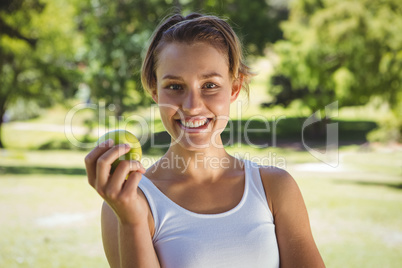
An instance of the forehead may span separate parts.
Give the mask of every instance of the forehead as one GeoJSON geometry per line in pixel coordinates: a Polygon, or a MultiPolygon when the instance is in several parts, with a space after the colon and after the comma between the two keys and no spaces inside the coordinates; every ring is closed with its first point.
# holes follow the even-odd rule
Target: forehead
{"type": "Polygon", "coordinates": [[[224,54],[213,46],[204,42],[190,43],[173,42],[166,45],[160,50],[156,64],[156,74],[159,78],[166,74],[169,74],[178,76],[203,73],[207,72],[209,73],[213,72],[221,74],[223,76],[229,76],[229,70],[228,61],[224,54]]]}

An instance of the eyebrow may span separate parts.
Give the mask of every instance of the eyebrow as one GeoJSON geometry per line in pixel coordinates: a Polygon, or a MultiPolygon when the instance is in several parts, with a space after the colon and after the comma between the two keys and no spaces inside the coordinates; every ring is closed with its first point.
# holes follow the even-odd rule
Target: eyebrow
{"type": "MultiPolygon", "coordinates": [[[[216,72],[210,72],[212,73],[207,73],[200,76],[201,79],[207,79],[213,77],[218,77],[222,78],[224,77],[220,74],[216,72]]],[[[168,79],[173,80],[181,80],[182,82],[183,78],[182,77],[168,74],[164,76],[163,75],[162,80],[164,80],[168,79]]]]}
{"type": "Polygon", "coordinates": [[[167,75],[164,76],[163,75],[162,80],[168,79],[173,80],[183,80],[182,78],[178,76],[172,75],[167,74],[167,75]]]}
{"type": "Polygon", "coordinates": [[[202,79],[207,79],[213,77],[218,77],[222,78],[224,77],[220,74],[216,72],[213,72],[209,73],[202,75],[201,76],[202,79]]]}

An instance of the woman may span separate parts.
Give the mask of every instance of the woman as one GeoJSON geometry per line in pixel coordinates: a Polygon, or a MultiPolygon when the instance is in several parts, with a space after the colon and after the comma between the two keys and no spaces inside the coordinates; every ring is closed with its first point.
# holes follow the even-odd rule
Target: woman
{"type": "Polygon", "coordinates": [[[89,182],[105,201],[102,210],[102,234],[105,252],[111,267],[278,267],[325,267],[312,236],[306,209],[299,189],[293,178],[286,171],[272,167],[261,167],[249,161],[236,158],[226,152],[220,136],[228,121],[230,105],[238,96],[242,89],[248,91],[248,82],[251,76],[250,70],[243,62],[240,43],[232,28],[220,18],[198,14],[192,14],[186,17],[175,15],[163,22],[155,32],[143,64],[142,75],[143,86],[150,94],[159,107],[162,121],[171,138],[171,144],[165,155],[146,171],[138,161],[122,161],[111,175],[111,164],[120,156],[128,152],[129,145],[116,145],[110,140],[94,148],[85,159],[89,182]]]}

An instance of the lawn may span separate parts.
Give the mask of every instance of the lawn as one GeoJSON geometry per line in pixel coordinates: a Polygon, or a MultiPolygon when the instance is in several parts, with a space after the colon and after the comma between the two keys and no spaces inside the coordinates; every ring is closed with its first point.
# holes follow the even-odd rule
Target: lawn
{"type": "Polygon", "coordinates": [[[107,267],[103,255],[99,237],[99,209],[101,201],[93,190],[88,187],[85,178],[82,162],[83,153],[76,153],[56,151],[52,152],[35,152],[11,150],[1,152],[0,163],[0,209],[2,216],[0,220],[1,227],[0,232],[0,267],[107,267]]]}
{"type": "MultiPolygon", "coordinates": [[[[335,169],[318,161],[307,152],[276,148],[262,150],[245,147],[240,148],[234,147],[228,150],[233,154],[254,157],[254,160],[270,159],[272,164],[282,164],[296,179],[304,196],[309,212],[313,233],[320,251],[328,267],[400,267],[402,263],[402,177],[401,162],[402,152],[397,150],[382,151],[378,150],[361,151],[358,147],[348,147],[340,151],[340,164],[335,169]]],[[[14,149],[1,151],[0,160],[0,209],[2,216],[0,220],[0,267],[108,267],[102,248],[99,221],[101,200],[87,184],[83,167],[84,152],[76,151],[27,151],[14,149]]],[[[157,157],[144,155],[144,159],[154,159],[157,157]]]]}

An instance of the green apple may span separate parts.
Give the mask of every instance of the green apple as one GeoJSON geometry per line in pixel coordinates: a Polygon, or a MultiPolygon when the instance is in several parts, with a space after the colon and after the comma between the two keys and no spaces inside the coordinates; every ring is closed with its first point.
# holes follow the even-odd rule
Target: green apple
{"type": "Polygon", "coordinates": [[[134,134],[126,130],[123,130],[119,129],[117,130],[111,131],[100,137],[97,143],[98,144],[100,144],[105,141],[109,139],[113,140],[115,145],[122,144],[129,144],[131,148],[129,152],[121,156],[115,161],[114,161],[112,165],[111,172],[113,172],[121,160],[135,160],[139,161],[141,160],[142,152],[141,145],[139,141],[134,134]]]}

